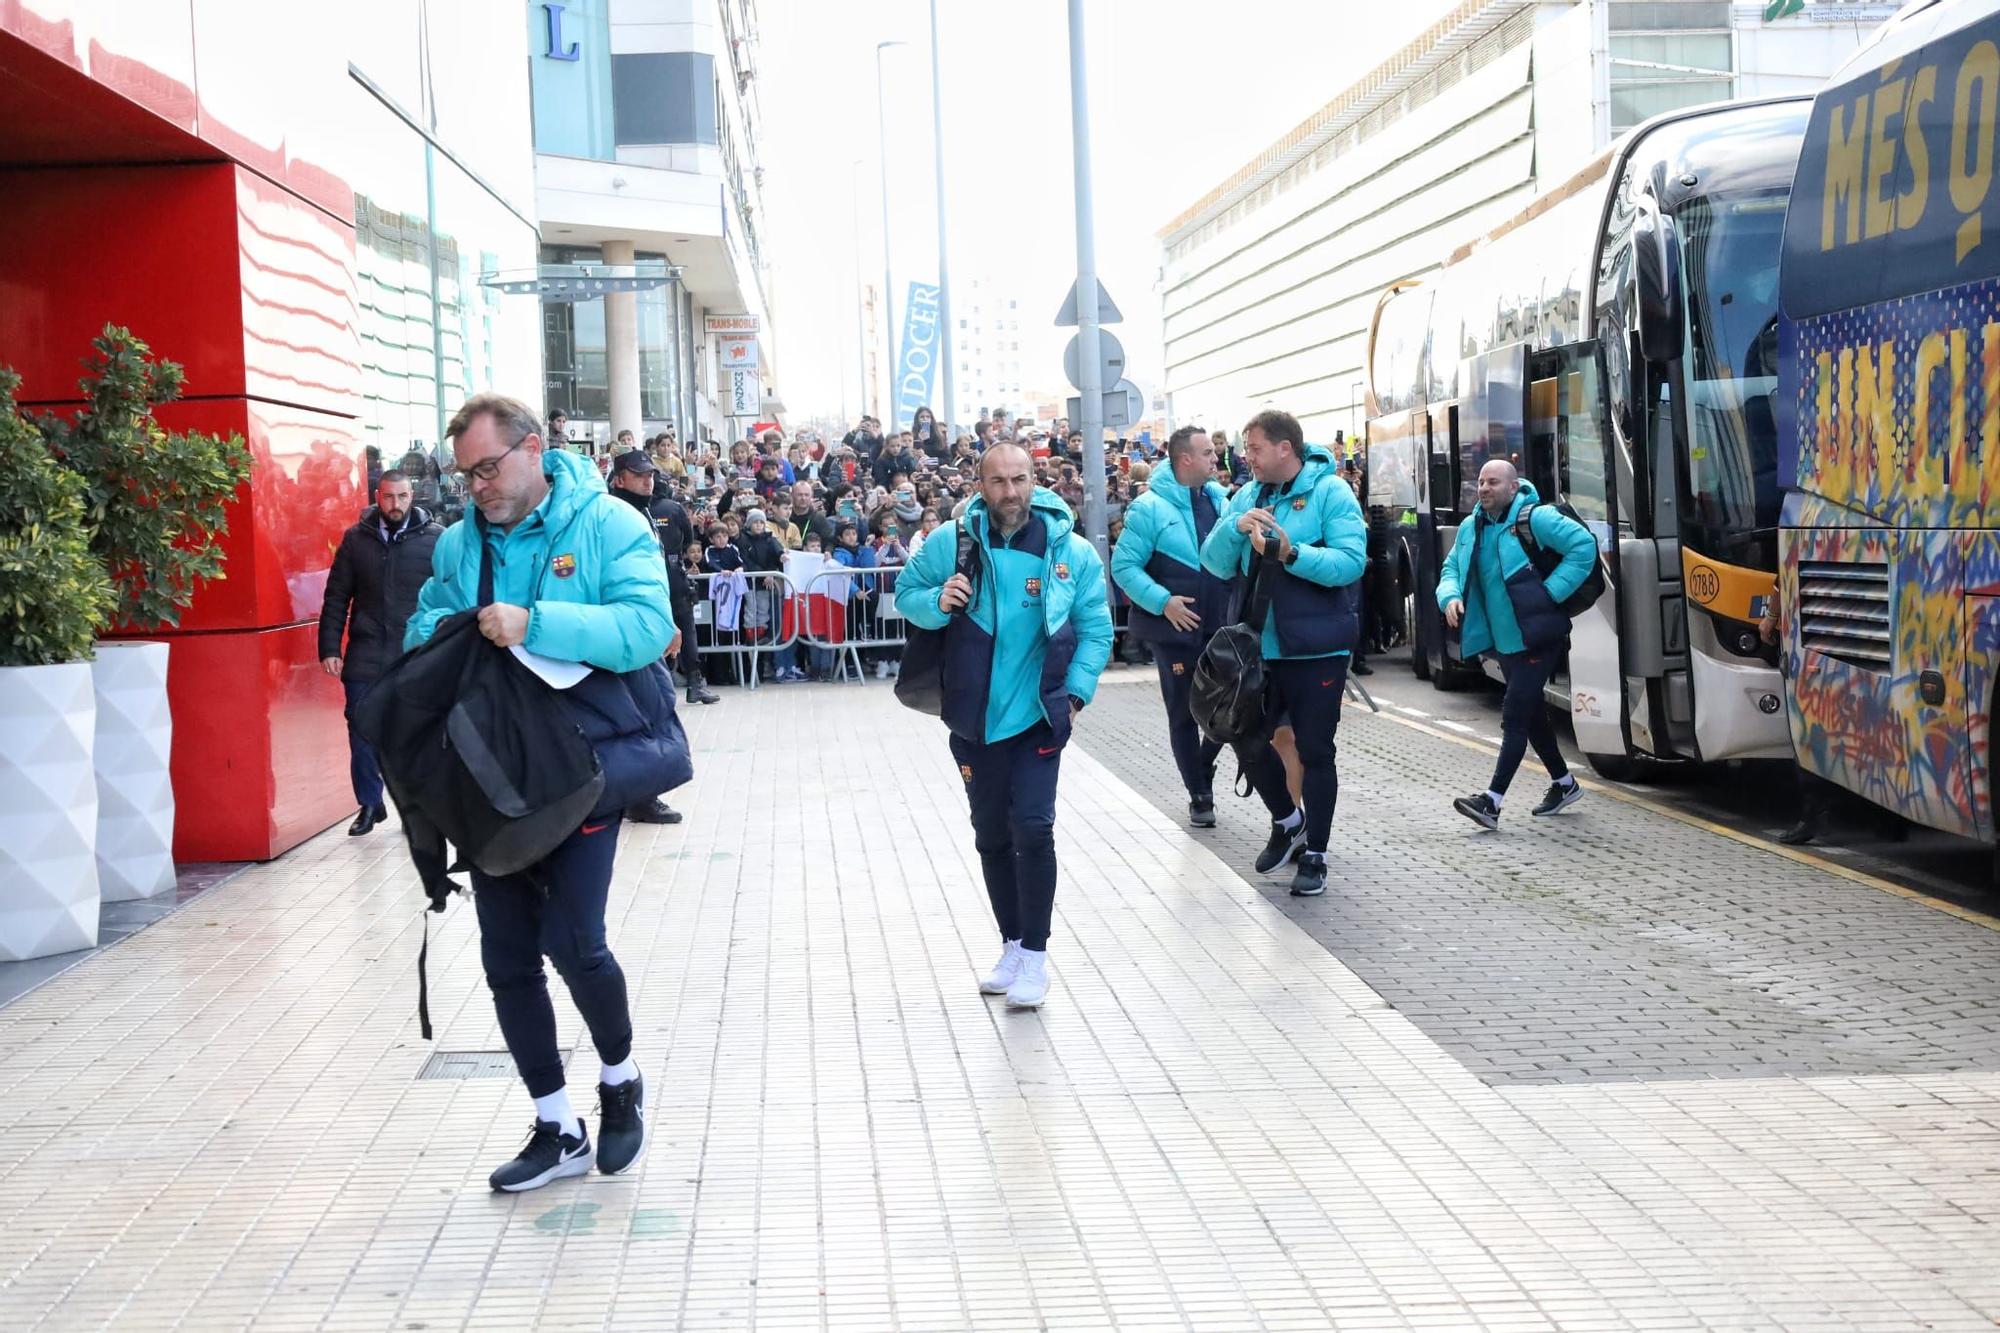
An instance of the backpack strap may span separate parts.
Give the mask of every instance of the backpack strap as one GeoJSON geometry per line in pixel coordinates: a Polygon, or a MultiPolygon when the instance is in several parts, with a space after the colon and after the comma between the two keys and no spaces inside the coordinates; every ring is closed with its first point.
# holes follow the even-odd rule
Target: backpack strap
{"type": "Polygon", "coordinates": [[[1522,509],[1514,522],[1515,535],[1522,544],[1531,551],[1539,548],[1540,544],[1534,536],[1531,523],[1532,515],[1538,504],[1532,503],[1522,509]]]}
{"type": "MultiPolygon", "coordinates": [[[[1252,565],[1239,623],[1261,632],[1268,613],[1273,587],[1280,568],[1274,556],[1268,553],[1260,558],[1252,549],[1252,565]]],[[[1272,483],[1262,483],[1256,499],[1256,507],[1263,508],[1278,490],[1272,483]]]]}
{"type": "Polygon", "coordinates": [[[483,520],[474,525],[475,536],[480,543],[481,556],[479,580],[476,606],[483,608],[493,603],[495,582],[491,549],[487,539],[483,520]]]}

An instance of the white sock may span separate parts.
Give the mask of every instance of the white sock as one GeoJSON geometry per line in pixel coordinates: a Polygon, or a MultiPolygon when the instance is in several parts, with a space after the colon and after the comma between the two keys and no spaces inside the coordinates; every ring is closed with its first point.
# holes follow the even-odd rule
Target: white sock
{"type": "Polygon", "coordinates": [[[1304,815],[1302,810],[1295,808],[1291,815],[1284,820],[1278,821],[1278,826],[1286,832],[1292,832],[1299,828],[1304,822],[1304,815]]]}
{"type": "Polygon", "coordinates": [[[629,1054],[625,1060],[616,1065],[601,1064],[600,1084],[615,1086],[632,1081],[638,1077],[638,1068],[629,1054]]]}
{"type": "Polygon", "coordinates": [[[1574,774],[1570,772],[1565,772],[1560,778],[1556,779],[1557,783],[1567,789],[1576,786],[1576,780],[1574,774]]]}
{"type": "Polygon", "coordinates": [[[556,1123],[562,1132],[580,1138],[583,1132],[580,1119],[573,1110],[565,1087],[545,1096],[533,1098],[538,1120],[556,1123]]]}
{"type": "Polygon", "coordinates": [[[1504,794],[1490,789],[1485,793],[1497,811],[1504,802],[1504,794]]]}

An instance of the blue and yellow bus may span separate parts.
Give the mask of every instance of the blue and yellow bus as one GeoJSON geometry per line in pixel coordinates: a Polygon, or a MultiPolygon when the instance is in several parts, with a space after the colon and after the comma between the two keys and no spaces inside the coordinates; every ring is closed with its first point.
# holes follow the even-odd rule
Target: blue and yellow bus
{"type": "Polygon", "coordinates": [[[1489,458],[1510,458],[1545,498],[1568,501],[1597,535],[1610,590],[1574,623],[1566,665],[1550,687],[1549,704],[1569,713],[1578,743],[1598,771],[1623,778],[1655,764],[1790,757],[1776,650],[1761,643],[1757,624],[1776,584],[1779,502],[1776,422],[1778,261],[1791,185],[1810,105],[1799,98],[1695,107],[1650,120],[1512,218],[1452,253],[1438,271],[1382,293],[1368,340],[1369,500],[1399,519],[1418,673],[1449,689],[1483,667],[1465,660],[1433,602],[1439,568],[1460,524],[1474,515],[1477,472],[1489,458]]]}
{"type": "Polygon", "coordinates": [[[1996,108],[2000,108],[2000,2],[1909,4],[1814,100],[1785,230],[1780,295],[1781,577],[1789,730],[1802,767],[1915,822],[1990,842],[1995,840],[1991,731],[2000,672],[2000,190],[1996,190],[1996,108]]]}

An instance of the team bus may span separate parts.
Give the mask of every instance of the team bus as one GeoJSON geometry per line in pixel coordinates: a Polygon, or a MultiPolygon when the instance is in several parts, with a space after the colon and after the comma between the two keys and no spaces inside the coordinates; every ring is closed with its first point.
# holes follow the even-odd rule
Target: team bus
{"type": "Polygon", "coordinates": [[[1660,117],[1635,128],[1583,170],[1450,258],[1425,281],[1395,284],[1379,298],[1368,341],[1369,504],[1386,506],[1402,535],[1417,673],[1452,689],[1481,667],[1464,661],[1434,602],[1439,569],[1460,524],[1474,515],[1477,472],[1488,459],[1507,457],[1546,499],[1569,502],[1597,535],[1608,592],[1574,624],[1566,669],[1550,685],[1550,703],[1570,713],[1578,742],[1598,772],[1623,778],[1659,762],[1791,757],[1776,650],[1761,643],[1757,624],[1774,591],[1779,509],[1773,395],[1777,384],[1777,270],[1787,199],[1811,104],[1804,98],[1701,107],[1660,117]]]}
{"type": "Polygon", "coordinates": [[[2000,6],[1989,1],[1908,6],[1832,79],[1813,103],[1784,240],[1780,300],[1782,531],[1783,650],[1791,683],[1788,723],[1801,766],[1917,823],[1994,842],[1992,723],[2000,664],[2000,195],[1996,190],[1996,109],[2000,100],[2000,6]]]}

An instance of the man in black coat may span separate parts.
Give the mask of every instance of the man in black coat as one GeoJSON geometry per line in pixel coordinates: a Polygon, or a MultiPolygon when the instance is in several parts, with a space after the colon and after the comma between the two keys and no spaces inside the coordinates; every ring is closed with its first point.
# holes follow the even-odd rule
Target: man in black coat
{"type": "Polygon", "coordinates": [[[432,551],[443,528],[426,511],[414,504],[412,483],[405,472],[393,468],[380,474],[375,503],[342,535],[326,585],[318,629],[318,648],[323,670],[342,681],[349,724],[351,782],[360,810],[347,832],[352,836],[364,835],[386,816],[381,775],[373,750],[352,726],[355,706],[401,652],[406,623],[417,605],[419,591],[431,573],[432,551]]]}
{"type": "Polygon", "coordinates": [[[660,488],[657,476],[651,484],[653,493],[646,499],[634,463],[625,465],[628,474],[623,481],[615,459],[610,484],[612,491],[625,501],[641,505],[654,523],[666,563],[675,624],[681,636],[678,646],[670,651],[675,666],[685,676],[688,700],[705,705],[718,702],[720,697],[707,687],[694,637],[693,586],[681,558],[688,545],[703,540],[683,504],[660,488]]]}
{"type": "MultiPolygon", "coordinates": [[[[684,566],[680,555],[692,533],[685,514],[674,501],[653,495],[658,474],[656,466],[645,451],[633,449],[614,457],[609,476],[609,493],[631,505],[652,520],[667,571],[676,635],[668,649],[669,657],[684,652],[692,658],[698,657],[689,633],[694,623],[684,566]],[[678,527],[655,517],[655,506],[663,501],[680,514],[678,527]]],[[[625,818],[638,823],[673,824],[681,822],[681,814],[655,795],[654,799],[633,805],[625,811],[625,818]]],[[[699,666],[691,668],[689,697],[705,703],[715,702],[717,697],[700,683],[699,666]]]]}

